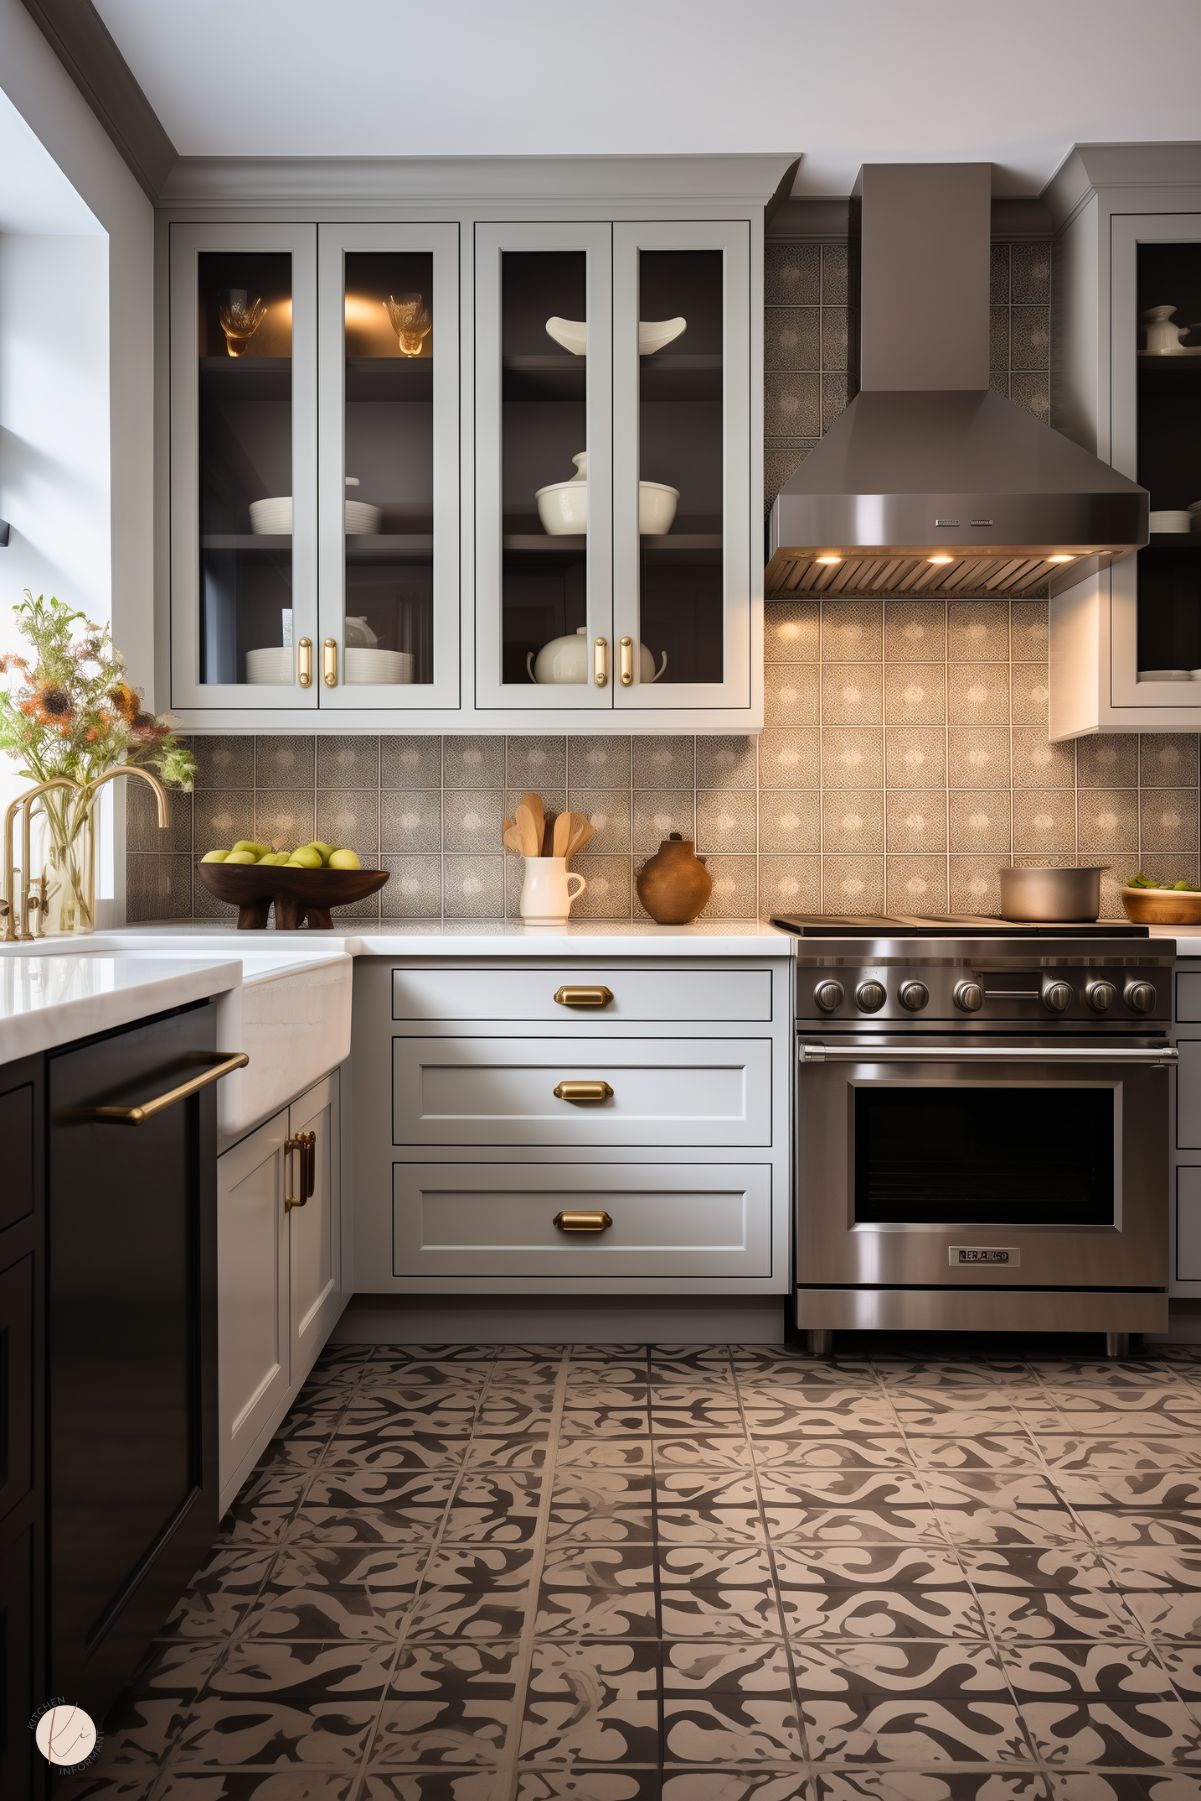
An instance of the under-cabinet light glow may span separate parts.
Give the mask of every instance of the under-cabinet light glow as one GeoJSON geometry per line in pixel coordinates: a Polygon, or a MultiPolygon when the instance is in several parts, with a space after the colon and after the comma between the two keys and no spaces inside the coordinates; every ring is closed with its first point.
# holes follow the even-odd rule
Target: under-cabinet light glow
{"type": "Polygon", "coordinates": [[[1073,553],[1057,553],[1048,557],[1048,562],[1055,564],[1066,564],[1076,559],[1073,553]]]}
{"type": "Polygon", "coordinates": [[[820,565],[837,565],[841,563],[843,557],[839,554],[827,553],[816,555],[815,562],[820,565]]]}
{"type": "Polygon", "coordinates": [[[927,560],[931,565],[941,566],[951,564],[956,560],[953,556],[946,554],[936,554],[928,557],[927,560]]]}

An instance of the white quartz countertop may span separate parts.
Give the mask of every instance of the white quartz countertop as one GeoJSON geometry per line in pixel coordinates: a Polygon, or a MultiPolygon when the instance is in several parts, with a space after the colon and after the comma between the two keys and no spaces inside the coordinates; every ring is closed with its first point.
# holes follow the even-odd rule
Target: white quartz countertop
{"type": "Polygon", "coordinates": [[[426,957],[459,956],[570,958],[604,956],[703,957],[789,957],[794,938],[763,920],[700,921],[688,926],[664,927],[649,921],[576,921],[561,929],[530,929],[518,923],[397,923],[361,931],[277,931],[273,929],[244,931],[211,922],[134,926],[96,935],[92,943],[109,947],[136,946],[178,950],[180,954],[227,952],[234,957],[256,958],[262,955],[306,961],[317,954],[334,954],[426,957]]]}
{"type": "Polygon", "coordinates": [[[70,954],[0,954],[0,1064],[76,1041],[237,987],[242,979],[242,965],[229,957],[141,956],[129,954],[70,954]]]}

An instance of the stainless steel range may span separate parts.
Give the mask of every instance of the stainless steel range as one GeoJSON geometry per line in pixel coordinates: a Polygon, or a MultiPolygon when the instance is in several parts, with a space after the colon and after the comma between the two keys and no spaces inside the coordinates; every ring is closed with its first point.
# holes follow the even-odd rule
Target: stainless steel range
{"type": "Polygon", "coordinates": [[[797,1093],[796,1322],[819,1353],[837,1328],[1104,1331],[1117,1350],[1127,1334],[1166,1328],[1170,1026],[1173,947],[1123,925],[1032,927],[969,917],[935,920],[830,916],[774,921],[797,934],[798,1082],[797,1093]]]}

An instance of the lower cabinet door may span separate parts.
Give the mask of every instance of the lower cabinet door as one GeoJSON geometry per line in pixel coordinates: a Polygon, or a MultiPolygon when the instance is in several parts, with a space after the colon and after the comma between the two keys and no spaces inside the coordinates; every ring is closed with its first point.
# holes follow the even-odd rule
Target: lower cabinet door
{"type": "Polygon", "coordinates": [[[305,1153],[292,1153],[297,1202],[289,1213],[290,1356],[293,1388],[300,1386],[341,1312],[339,1077],[335,1071],[292,1104],[290,1111],[291,1139],[313,1137],[305,1153]]]}
{"type": "Polygon", "coordinates": [[[393,1165],[393,1276],[479,1278],[591,1278],[602,1284],[609,1277],[763,1277],[771,1274],[771,1167],[766,1165],[495,1165],[445,1162],[393,1165]]]}
{"type": "Polygon", "coordinates": [[[0,1557],[0,1738],[0,1796],[35,1800],[43,1794],[47,1767],[37,1752],[30,1724],[33,1711],[51,1698],[44,1690],[35,1631],[35,1597],[40,1586],[41,1567],[36,1523],[25,1517],[18,1530],[5,1534],[0,1557]]]}
{"type": "Polygon", "coordinates": [[[48,1058],[48,1418],[50,1683],[100,1721],[212,1545],[217,1523],[216,1336],[216,1091],[211,1085],[130,1125],[96,1110],[127,1109],[161,1098],[214,1058],[213,1008],[204,1005],[121,1032],[48,1058]]]}
{"type": "Polygon", "coordinates": [[[224,1513],[286,1408],[290,1385],[288,1268],[288,1219],[284,1204],[287,1167],[288,1114],[285,1109],[221,1156],[218,1163],[219,1381],[220,1507],[224,1513]]]}

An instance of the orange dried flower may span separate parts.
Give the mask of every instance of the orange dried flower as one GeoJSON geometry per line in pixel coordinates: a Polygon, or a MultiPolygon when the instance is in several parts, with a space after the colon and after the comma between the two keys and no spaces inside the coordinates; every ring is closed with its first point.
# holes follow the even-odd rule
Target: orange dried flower
{"type": "Polygon", "coordinates": [[[74,710],[70,694],[60,686],[50,683],[44,683],[35,690],[27,702],[22,703],[22,710],[46,726],[58,726],[69,736],[74,710]]]}
{"type": "Polygon", "coordinates": [[[119,683],[107,697],[115,710],[128,724],[133,725],[137,718],[140,710],[139,696],[125,683],[119,683]]]}

